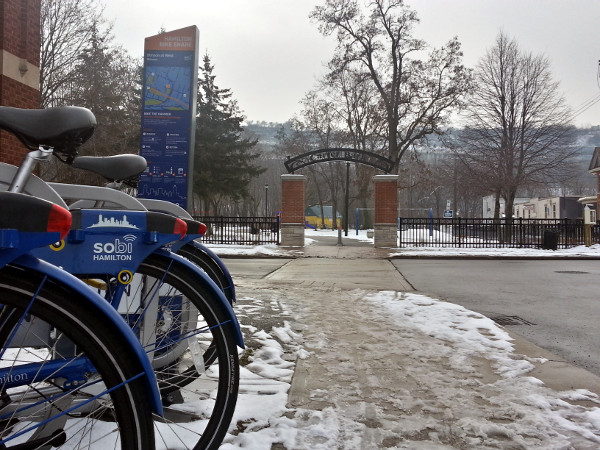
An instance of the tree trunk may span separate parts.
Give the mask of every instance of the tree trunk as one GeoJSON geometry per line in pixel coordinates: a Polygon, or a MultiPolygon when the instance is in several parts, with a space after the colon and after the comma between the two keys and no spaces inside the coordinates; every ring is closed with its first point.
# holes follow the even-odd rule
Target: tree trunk
{"type": "Polygon", "coordinates": [[[500,200],[501,196],[499,190],[495,195],[494,218],[496,220],[500,219],[500,214],[501,204],[500,200]]]}
{"type": "Polygon", "coordinates": [[[504,242],[510,242],[512,238],[512,231],[513,215],[512,211],[513,211],[514,200],[516,196],[516,192],[513,190],[505,196],[505,229],[504,238],[505,238],[504,242]]]}

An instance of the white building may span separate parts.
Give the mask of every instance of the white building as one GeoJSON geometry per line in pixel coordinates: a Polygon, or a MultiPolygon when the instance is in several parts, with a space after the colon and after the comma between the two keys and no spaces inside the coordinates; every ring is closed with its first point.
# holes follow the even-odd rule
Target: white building
{"type": "Polygon", "coordinates": [[[531,198],[524,202],[514,205],[513,210],[513,217],[517,218],[532,219],[579,219],[583,218],[583,205],[577,201],[579,197],[561,197],[531,198]]]}
{"type": "MultiPolygon", "coordinates": [[[[483,198],[483,207],[482,209],[483,213],[482,218],[494,218],[495,202],[496,198],[492,195],[483,198]]],[[[505,200],[502,198],[500,198],[500,218],[505,217],[505,200]]],[[[524,198],[516,198],[514,202],[515,205],[528,201],[530,199],[524,198]]]]}

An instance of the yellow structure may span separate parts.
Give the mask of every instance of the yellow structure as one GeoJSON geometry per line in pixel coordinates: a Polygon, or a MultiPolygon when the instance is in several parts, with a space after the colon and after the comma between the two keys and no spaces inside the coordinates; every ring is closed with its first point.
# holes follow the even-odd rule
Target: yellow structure
{"type": "MultiPolygon", "coordinates": [[[[322,206],[322,210],[320,205],[314,205],[306,208],[305,213],[305,223],[307,227],[318,229],[323,228],[323,224],[327,228],[332,229],[333,221],[332,217],[333,215],[332,210],[333,210],[332,206],[322,206]]],[[[337,217],[336,224],[333,228],[337,228],[341,226],[342,220],[341,214],[336,212],[337,217]]]]}

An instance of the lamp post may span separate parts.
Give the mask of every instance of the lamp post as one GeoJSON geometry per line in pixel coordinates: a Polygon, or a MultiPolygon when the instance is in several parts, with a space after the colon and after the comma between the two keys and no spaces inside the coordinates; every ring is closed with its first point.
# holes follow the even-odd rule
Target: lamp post
{"type": "Polygon", "coordinates": [[[268,217],[268,193],[269,185],[267,184],[265,184],[265,217],[268,217]]]}

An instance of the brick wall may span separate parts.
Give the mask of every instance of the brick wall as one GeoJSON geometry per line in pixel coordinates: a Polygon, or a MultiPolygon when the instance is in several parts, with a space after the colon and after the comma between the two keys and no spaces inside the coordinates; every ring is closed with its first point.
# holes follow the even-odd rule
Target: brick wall
{"type": "MultiPolygon", "coordinates": [[[[1,0],[0,5],[0,65],[1,69],[0,78],[0,105],[24,108],[40,108],[39,79],[40,28],[40,0],[1,0]]],[[[13,164],[19,164],[27,150],[16,138],[4,131],[0,131],[0,160],[13,164]]]]}
{"type": "Polygon", "coordinates": [[[281,223],[294,223],[304,225],[305,219],[305,176],[301,175],[282,175],[282,204],[281,223]]]}
{"type": "Polygon", "coordinates": [[[398,189],[397,185],[398,175],[378,175],[373,178],[374,183],[375,205],[375,210],[374,219],[375,224],[396,224],[398,216],[398,197],[397,193],[398,189]]]}

